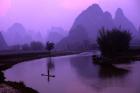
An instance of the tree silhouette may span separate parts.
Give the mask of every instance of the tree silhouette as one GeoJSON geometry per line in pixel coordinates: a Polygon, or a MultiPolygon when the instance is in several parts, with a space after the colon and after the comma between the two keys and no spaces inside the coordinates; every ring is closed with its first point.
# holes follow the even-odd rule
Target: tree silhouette
{"type": "Polygon", "coordinates": [[[47,49],[50,53],[53,48],[54,50],[54,45],[56,45],[52,42],[49,42],[49,40],[46,44],[46,51],[47,49]]]}
{"type": "Polygon", "coordinates": [[[99,36],[97,38],[97,42],[101,51],[102,55],[105,56],[109,57],[113,57],[121,55],[127,51],[128,51],[129,47],[130,41],[132,38],[131,34],[127,31],[125,30],[117,29],[117,28],[110,30],[105,30],[104,28],[99,31],[99,36]]]}

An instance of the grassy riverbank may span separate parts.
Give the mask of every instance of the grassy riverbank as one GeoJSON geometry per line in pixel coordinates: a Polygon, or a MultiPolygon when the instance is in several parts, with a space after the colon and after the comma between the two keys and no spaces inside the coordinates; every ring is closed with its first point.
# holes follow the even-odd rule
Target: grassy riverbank
{"type": "Polygon", "coordinates": [[[71,51],[72,52],[67,51],[63,52],[65,51],[61,52],[60,51],[56,52],[56,51],[51,52],[51,53],[50,55],[48,51],[35,51],[33,52],[25,52],[11,53],[6,53],[0,54],[0,70],[3,70],[8,68],[15,64],[26,61],[31,60],[38,59],[46,57],[50,57],[51,56],[52,57],[63,56],[77,54],[81,53],[83,51],[76,51],[78,52],[74,51],[73,52],[71,51]]]}

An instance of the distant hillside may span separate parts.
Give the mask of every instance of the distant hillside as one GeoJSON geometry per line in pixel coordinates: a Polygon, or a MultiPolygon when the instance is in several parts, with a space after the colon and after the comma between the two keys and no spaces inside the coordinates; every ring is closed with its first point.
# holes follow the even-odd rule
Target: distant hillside
{"type": "Polygon", "coordinates": [[[7,48],[8,47],[4,38],[1,32],[0,33],[0,50],[3,50],[7,48]]]}
{"type": "Polygon", "coordinates": [[[135,27],[130,21],[124,14],[122,10],[123,9],[118,8],[115,14],[115,18],[113,18],[111,14],[108,12],[107,11],[105,12],[101,9],[99,5],[95,4],[93,4],[85,10],[76,18],[74,23],[69,33],[69,36],[60,41],[58,45],[57,46],[58,49],[64,48],[64,46],[69,46],[69,48],[74,49],[73,46],[77,47],[77,50],[79,46],[78,45],[80,42],[81,49],[85,44],[85,42],[84,41],[86,37],[86,43],[90,44],[96,44],[96,40],[99,30],[104,27],[106,29],[118,28],[127,30],[131,32],[134,39],[132,40],[136,40],[139,36],[138,37],[138,32],[135,27]],[[78,27],[80,26],[85,30],[77,30],[77,26],[78,27]],[[84,36],[82,37],[81,38],[81,33],[84,33],[84,36]],[[76,42],[78,43],[73,43],[76,42]],[[82,41],[83,43],[81,43],[82,41]],[[84,37],[84,40],[83,39],[84,37]]]}
{"type": "Polygon", "coordinates": [[[127,30],[131,32],[134,40],[139,39],[140,39],[139,37],[138,39],[140,32],[138,31],[137,30],[133,24],[124,14],[122,10],[123,9],[118,8],[116,12],[115,17],[113,20],[114,20],[115,27],[119,28],[119,26],[122,30],[123,29],[127,30]]]}
{"type": "Polygon", "coordinates": [[[87,49],[89,46],[89,40],[88,35],[86,31],[83,27],[79,25],[80,26],[78,26],[70,32],[68,36],[63,39],[56,45],[56,49],[65,50],[80,50],[87,49]]]}
{"type": "Polygon", "coordinates": [[[33,31],[31,30],[29,31],[28,32],[28,36],[29,34],[31,38],[31,42],[32,41],[42,42],[43,44],[44,40],[43,35],[42,36],[41,32],[37,31],[33,31]]]}
{"type": "Polygon", "coordinates": [[[4,35],[5,41],[6,39],[7,44],[11,46],[11,45],[15,45],[29,43],[31,40],[31,36],[30,38],[29,34],[27,34],[26,30],[23,25],[19,23],[17,23],[13,24],[9,29],[8,27],[8,30],[3,33],[4,35]]]}
{"type": "Polygon", "coordinates": [[[60,42],[60,40],[62,40],[65,36],[66,38],[67,33],[68,32],[64,31],[65,30],[59,27],[53,27],[48,31],[48,35],[46,40],[49,41],[56,43],[60,42]]]}

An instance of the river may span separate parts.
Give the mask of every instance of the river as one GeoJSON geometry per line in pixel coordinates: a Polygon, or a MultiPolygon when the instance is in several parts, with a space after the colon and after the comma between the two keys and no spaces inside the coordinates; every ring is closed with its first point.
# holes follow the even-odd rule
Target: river
{"type": "Polygon", "coordinates": [[[36,90],[40,93],[140,93],[140,87],[139,89],[140,83],[140,62],[133,62],[132,64],[128,64],[116,65],[113,67],[102,67],[98,65],[93,64],[93,61],[90,53],[84,53],[82,54],[62,57],[46,58],[28,61],[17,64],[10,68],[4,71],[5,76],[7,81],[14,81],[18,82],[20,81],[24,82],[25,85],[32,88],[36,90]]]}

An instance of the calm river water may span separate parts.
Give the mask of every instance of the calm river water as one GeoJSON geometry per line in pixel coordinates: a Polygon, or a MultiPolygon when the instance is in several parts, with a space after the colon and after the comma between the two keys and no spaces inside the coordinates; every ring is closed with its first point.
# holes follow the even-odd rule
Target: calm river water
{"type": "Polygon", "coordinates": [[[140,93],[140,62],[134,62],[133,64],[129,64],[117,65],[109,67],[103,67],[93,64],[93,61],[91,57],[91,54],[83,53],[83,54],[61,57],[50,58],[46,58],[20,63],[15,65],[11,68],[5,71],[4,71],[6,79],[6,80],[19,82],[20,81],[24,82],[26,86],[30,87],[36,90],[40,93],[140,93]]]}

